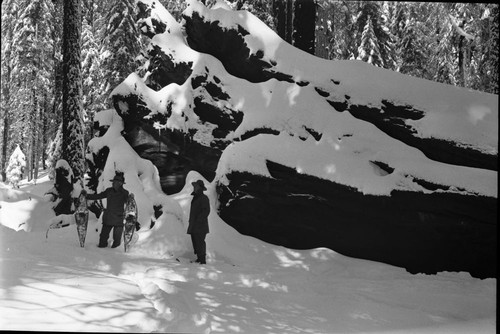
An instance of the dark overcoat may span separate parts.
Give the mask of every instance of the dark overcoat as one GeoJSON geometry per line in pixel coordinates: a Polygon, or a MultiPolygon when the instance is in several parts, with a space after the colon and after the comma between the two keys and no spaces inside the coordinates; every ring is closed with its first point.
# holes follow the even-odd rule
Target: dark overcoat
{"type": "Polygon", "coordinates": [[[107,203],[106,208],[103,215],[103,224],[113,226],[123,226],[124,222],[124,207],[130,192],[123,188],[116,190],[112,187],[110,187],[98,194],[88,194],[86,199],[94,200],[107,198],[107,203]]]}
{"type": "Polygon", "coordinates": [[[189,234],[205,234],[209,233],[208,218],[210,211],[210,206],[208,197],[205,194],[201,193],[199,194],[193,194],[193,198],[191,204],[189,219],[189,224],[187,232],[189,234]]]}

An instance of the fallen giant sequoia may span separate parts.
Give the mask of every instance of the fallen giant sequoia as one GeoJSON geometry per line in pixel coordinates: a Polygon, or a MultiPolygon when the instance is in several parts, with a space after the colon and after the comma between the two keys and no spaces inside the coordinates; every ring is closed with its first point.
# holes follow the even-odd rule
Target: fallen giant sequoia
{"type": "Polygon", "coordinates": [[[140,0],[138,21],[142,32],[151,39],[145,66],[148,72],[144,78],[132,73],[113,93],[114,107],[124,121],[124,136],[139,155],[152,161],[159,170],[163,191],[172,194],[182,189],[189,170],[196,170],[217,187],[219,216],[242,233],[292,248],[328,247],[345,255],[402,266],[411,272],[466,271],[477,277],[496,277],[496,245],[498,145],[498,109],[497,96],[475,92],[406,76],[356,61],[326,61],[307,54],[289,45],[247,11],[235,12],[222,8],[209,9],[192,0],[179,24],[156,0],[140,0]]]}

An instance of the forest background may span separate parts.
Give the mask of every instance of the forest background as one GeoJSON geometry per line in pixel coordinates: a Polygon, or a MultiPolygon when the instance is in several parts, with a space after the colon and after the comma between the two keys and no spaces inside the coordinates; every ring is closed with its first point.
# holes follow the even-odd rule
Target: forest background
{"type": "MultiPolygon", "coordinates": [[[[1,83],[0,120],[1,148],[0,163],[1,181],[6,181],[6,170],[9,157],[18,145],[26,156],[25,178],[36,180],[39,168],[54,167],[57,160],[63,158],[67,159],[77,178],[82,178],[86,169],[84,155],[86,144],[93,136],[93,117],[96,112],[112,107],[108,97],[112,90],[132,72],[144,75],[148,69],[143,67],[148,42],[139,32],[135,23],[137,11],[134,0],[4,0],[2,4],[1,25],[1,83]]],[[[226,3],[236,10],[245,9],[253,13],[280,35],[287,42],[318,57],[335,60],[357,59],[370,63],[375,66],[426,79],[498,95],[498,75],[499,5],[490,3],[452,3],[376,1],[302,0],[227,0],[226,3]]],[[[186,0],[159,0],[179,22],[186,7],[186,0]]],[[[217,1],[205,0],[206,6],[213,6],[217,1]]]]}

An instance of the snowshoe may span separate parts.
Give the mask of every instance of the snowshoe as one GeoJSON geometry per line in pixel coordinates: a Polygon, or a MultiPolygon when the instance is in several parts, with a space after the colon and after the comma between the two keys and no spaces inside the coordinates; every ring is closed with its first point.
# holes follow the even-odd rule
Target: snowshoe
{"type": "Polygon", "coordinates": [[[88,220],[89,215],[87,206],[86,195],[82,193],[80,194],[78,207],[75,213],[75,219],[80,245],[82,247],[84,247],[87,232],[88,220]]]}
{"type": "Polygon", "coordinates": [[[124,249],[126,253],[129,250],[137,224],[138,224],[137,219],[137,206],[133,195],[131,194],[127,200],[125,207],[125,217],[124,232],[123,236],[124,240],[124,249]]]}

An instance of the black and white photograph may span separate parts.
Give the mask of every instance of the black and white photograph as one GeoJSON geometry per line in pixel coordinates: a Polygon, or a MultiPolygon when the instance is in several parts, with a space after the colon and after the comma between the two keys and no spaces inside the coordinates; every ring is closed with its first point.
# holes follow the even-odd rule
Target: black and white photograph
{"type": "Polygon", "coordinates": [[[103,333],[392,334],[490,334],[497,333],[498,109],[499,3],[487,2],[432,2],[337,0],[2,0],[1,5],[0,166],[0,331],[103,333]]]}

